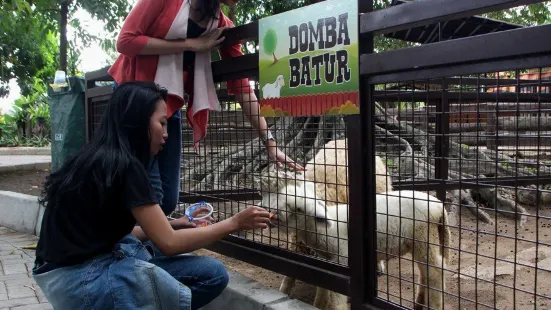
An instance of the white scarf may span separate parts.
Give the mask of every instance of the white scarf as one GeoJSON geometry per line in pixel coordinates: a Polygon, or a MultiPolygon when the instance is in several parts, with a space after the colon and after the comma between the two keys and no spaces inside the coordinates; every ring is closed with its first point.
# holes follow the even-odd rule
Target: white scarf
{"type": "MultiPolygon", "coordinates": [[[[193,117],[198,112],[205,109],[221,111],[213,80],[211,64],[211,55],[210,51],[196,53],[194,67],[194,82],[192,112],[193,117]]],[[[183,65],[183,52],[175,54],[171,54],[159,55],[158,64],[155,79],[155,83],[167,89],[169,94],[177,96],[183,100],[184,96],[183,65]]],[[[188,21],[190,8],[190,0],[184,0],[165,38],[166,40],[183,39],[187,38],[188,21]]],[[[217,19],[210,21],[205,32],[202,35],[208,34],[217,28],[217,19]]],[[[219,10],[216,15],[219,19],[219,10]]]]}

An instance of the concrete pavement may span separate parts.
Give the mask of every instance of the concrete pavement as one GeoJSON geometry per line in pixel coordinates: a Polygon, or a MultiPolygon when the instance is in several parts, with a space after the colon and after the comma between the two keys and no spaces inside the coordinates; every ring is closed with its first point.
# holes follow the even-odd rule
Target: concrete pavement
{"type": "Polygon", "coordinates": [[[37,242],[37,236],[20,233],[0,226],[0,310],[5,310],[9,309],[14,310],[40,310],[53,309],[53,307],[49,304],[39,288],[31,277],[31,272],[34,261],[34,250],[26,250],[21,248],[37,242]]]}
{"type": "MultiPolygon", "coordinates": [[[[53,309],[31,276],[35,255],[35,250],[28,250],[21,248],[37,242],[38,238],[34,235],[19,233],[8,228],[0,227],[0,310],[42,310],[53,309]]],[[[313,310],[318,309],[295,299],[291,299],[286,295],[275,290],[264,287],[260,284],[240,274],[229,271],[230,283],[221,295],[200,310],[241,310],[245,309],[256,310],[313,310]]]]}

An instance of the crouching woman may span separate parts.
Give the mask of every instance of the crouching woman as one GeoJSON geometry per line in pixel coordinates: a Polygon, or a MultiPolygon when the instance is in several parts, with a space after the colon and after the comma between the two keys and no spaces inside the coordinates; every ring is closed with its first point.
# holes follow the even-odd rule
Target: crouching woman
{"type": "Polygon", "coordinates": [[[149,82],[131,82],[120,85],[114,92],[95,136],[74,156],[66,161],[62,167],[47,178],[40,203],[45,207],[33,276],[50,303],[57,309],[196,309],[207,304],[222,292],[229,279],[223,264],[213,258],[190,255],[177,255],[204,247],[234,231],[269,227],[269,213],[260,207],[250,207],[223,221],[203,227],[184,229],[179,228],[193,226],[184,219],[168,221],[160,206],[155,192],[151,186],[146,170],[148,164],[162,149],[167,136],[166,91],[149,82]]]}

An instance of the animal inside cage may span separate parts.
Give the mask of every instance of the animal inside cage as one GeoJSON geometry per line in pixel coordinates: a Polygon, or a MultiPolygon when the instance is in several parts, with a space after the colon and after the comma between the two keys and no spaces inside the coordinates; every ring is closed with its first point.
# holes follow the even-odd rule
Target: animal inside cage
{"type": "MultiPolygon", "coordinates": [[[[211,112],[207,136],[195,150],[191,142],[191,130],[184,118],[182,134],[181,207],[171,216],[178,217],[190,203],[207,200],[215,207],[215,219],[220,221],[251,205],[262,205],[272,212],[275,225],[268,230],[236,233],[208,248],[284,275],[280,289],[290,294],[297,278],[319,287],[314,300],[306,300],[321,308],[331,305],[347,305],[359,309],[368,304],[387,309],[428,307],[438,309],[529,309],[550,307],[551,294],[546,287],[550,272],[548,231],[551,176],[549,70],[551,63],[548,41],[542,39],[549,25],[522,29],[514,25],[468,16],[457,2],[445,1],[458,16],[448,16],[439,4],[429,8],[431,0],[405,4],[417,15],[394,9],[363,15],[361,35],[366,37],[374,33],[426,45],[383,53],[366,53],[361,56],[360,116],[329,115],[294,117],[279,115],[266,119],[283,153],[308,168],[304,173],[276,168],[267,155],[266,149],[235,96],[228,93],[223,81],[244,77],[258,81],[257,55],[253,54],[212,65],[223,111],[211,112]],[[398,24],[407,17],[431,25],[398,24]],[[514,39],[523,44],[503,44],[514,39]],[[440,18],[453,18],[442,24],[440,18]]],[[[490,2],[470,2],[466,5],[473,10],[489,11],[490,2]]],[[[246,38],[254,37],[253,24],[242,27],[246,38]]],[[[252,84],[258,98],[258,82],[252,84]]]]}
{"type": "MultiPolygon", "coordinates": [[[[393,176],[394,186],[406,189],[405,196],[413,190],[428,194],[444,203],[447,219],[436,216],[442,214],[442,206],[429,207],[428,215],[423,209],[413,217],[400,217],[400,226],[409,228],[409,233],[401,231],[387,237],[389,245],[399,236],[415,248],[410,256],[389,255],[390,250],[376,250],[389,258],[387,267],[378,280],[378,294],[383,298],[408,307],[414,307],[415,285],[428,286],[417,289],[425,293],[436,308],[491,308],[506,309],[513,305],[518,309],[551,306],[551,292],[543,288],[551,274],[545,258],[550,250],[547,234],[542,233],[548,225],[547,206],[551,206],[549,186],[551,179],[551,135],[550,126],[551,98],[545,91],[551,83],[538,77],[546,73],[546,68],[525,68],[514,70],[505,79],[498,71],[440,78],[399,81],[375,85],[376,149],[386,154],[388,169],[393,176]],[[541,72],[531,79],[524,79],[525,72],[541,72]],[[428,239],[428,247],[413,241],[419,239],[428,239]],[[534,92],[526,92],[526,85],[531,85],[534,92]],[[429,229],[425,228],[428,217],[429,229]]],[[[378,242],[383,237],[379,227],[378,242]]]]}

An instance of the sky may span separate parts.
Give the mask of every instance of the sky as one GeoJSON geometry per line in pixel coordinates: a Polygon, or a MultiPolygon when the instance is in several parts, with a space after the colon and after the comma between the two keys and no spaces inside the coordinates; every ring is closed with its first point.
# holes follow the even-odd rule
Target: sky
{"type": "MultiPolygon", "coordinates": [[[[100,69],[106,66],[106,62],[108,58],[107,54],[102,50],[99,44],[93,44],[87,48],[83,48],[81,56],[81,62],[79,68],[81,72],[87,72],[100,69]]],[[[105,34],[102,24],[97,22],[84,10],[80,10],[76,12],[76,16],[81,22],[82,26],[86,26],[89,32],[96,35],[100,35],[105,34]]],[[[10,94],[6,97],[0,99],[0,109],[3,113],[7,113],[11,111],[11,107],[14,101],[20,97],[20,90],[15,79],[12,79],[9,84],[10,88],[10,94]]],[[[70,39],[72,35],[72,30],[69,25],[68,36],[70,39]]]]}

